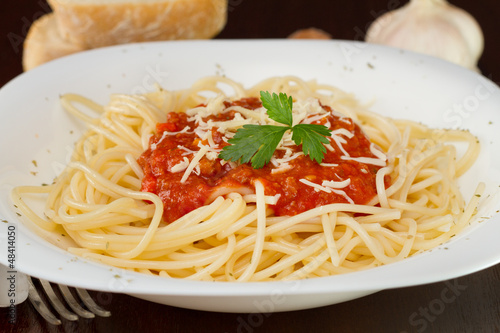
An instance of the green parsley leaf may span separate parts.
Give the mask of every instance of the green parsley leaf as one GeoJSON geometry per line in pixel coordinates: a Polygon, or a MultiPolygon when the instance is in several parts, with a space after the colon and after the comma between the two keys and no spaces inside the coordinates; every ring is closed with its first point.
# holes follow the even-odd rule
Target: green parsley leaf
{"type": "Polygon", "coordinates": [[[293,102],[292,98],[283,93],[278,94],[260,91],[262,104],[267,110],[269,118],[287,126],[262,125],[248,124],[237,130],[233,138],[228,140],[229,145],[224,147],[218,157],[228,161],[239,161],[243,163],[251,162],[253,168],[261,168],[269,162],[282,138],[286,131],[292,130],[292,140],[298,145],[302,145],[303,152],[313,160],[320,164],[323,159],[327,149],[322,145],[330,143],[326,137],[331,135],[331,131],[326,126],[311,124],[298,124],[293,127],[293,116],[292,112],[293,102]]]}
{"type": "Polygon", "coordinates": [[[267,113],[269,117],[277,122],[287,125],[291,127],[293,124],[292,110],[293,100],[291,96],[287,98],[287,95],[283,93],[279,93],[279,96],[274,93],[272,95],[268,92],[260,91],[262,105],[267,109],[267,113]]]}
{"type": "Polygon", "coordinates": [[[322,144],[328,144],[329,140],[324,136],[331,136],[331,131],[326,126],[313,124],[298,124],[293,127],[292,136],[292,140],[298,145],[302,144],[302,149],[305,155],[309,155],[311,159],[316,161],[317,163],[321,163],[326,152],[326,147],[322,144]]]}
{"type": "Polygon", "coordinates": [[[284,134],[289,128],[284,126],[264,125],[259,125],[247,124],[238,130],[233,138],[227,141],[232,145],[225,146],[218,156],[225,160],[239,161],[242,163],[252,162],[252,166],[257,169],[262,167],[269,162],[284,134]]]}

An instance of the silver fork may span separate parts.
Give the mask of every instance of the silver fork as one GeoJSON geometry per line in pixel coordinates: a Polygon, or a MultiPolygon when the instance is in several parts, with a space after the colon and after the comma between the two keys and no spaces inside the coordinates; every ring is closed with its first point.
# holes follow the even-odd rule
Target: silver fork
{"type": "MultiPolygon", "coordinates": [[[[66,307],[56,294],[48,280],[38,279],[44,292],[52,306],[62,318],[72,321],[76,321],[79,317],[86,318],[94,318],[95,315],[103,317],[109,317],[112,313],[103,309],[97,305],[85,289],[78,288],[74,288],[80,299],[85,305],[87,309],[83,308],[73,295],[68,286],[58,284],[59,289],[66,303],[73,311],[68,310],[66,307]]],[[[43,301],[34,284],[30,276],[28,276],[29,291],[28,296],[29,300],[42,317],[54,325],[61,325],[61,320],[56,317],[47,306],[47,304],[43,301]]]]}

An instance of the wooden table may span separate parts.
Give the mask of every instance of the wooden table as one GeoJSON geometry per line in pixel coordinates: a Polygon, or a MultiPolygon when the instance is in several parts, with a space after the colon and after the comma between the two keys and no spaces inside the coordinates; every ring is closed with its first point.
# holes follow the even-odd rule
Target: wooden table
{"type": "MultiPolygon", "coordinates": [[[[97,292],[91,292],[98,303],[113,313],[111,318],[81,319],[77,322],[65,322],[57,327],[47,324],[35,311],[29,302],[25,302],[17,307],[17,323],[13,325],[7,323],[7,309],[0,309],[0,332],[500,332],[500,264],[485,270],[449,281],[420,286],[383,291],[363,298],[335,305],[309,310],[269,314],[239,314],[202,312],[171,307],[140,300],[126,295],[97,292]]],[[[229,0],[228,23],[224,30],[217,38],[284,38],[297,29],[315,27],[323,29],[337,39],[362,40],[369,24],[379,15],[406,2],[389,0],[338,0],[334,1],[304,0],[229,0]]],[[[2,1],[0,28],[1,43],[0,60],[0,87],[21,72],[22,42],[29,26],[36,18],[50,10],[44,0],[2,1]]],[[[479,64],[483,74],[494,81],[500,79],[499,40],[498,17],[500,13],[500,2],[493,0],[478,2],[455,0],[454,4],[472,13],[481,24],[485,37],[485,50],[479,64]]]]}

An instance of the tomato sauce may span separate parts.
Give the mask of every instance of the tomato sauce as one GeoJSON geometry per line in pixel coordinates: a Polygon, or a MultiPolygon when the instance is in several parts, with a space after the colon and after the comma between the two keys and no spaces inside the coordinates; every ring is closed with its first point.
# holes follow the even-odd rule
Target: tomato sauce
{"type": "MultiPolygon", "coordinates": [[[[376,194],[376,174],[380,167],[372,164],[365,164],[357,161],[340,159],[343,154],[336,144],[332,141],[333,150],[327,150],[323,162],[337,166],[322,166],[303,155],[287,163],[292,167],[283,172],[273,173],[275,166],[270,163],[260,169],[253,169],[250,164],[242,164],[232,168],[233,163],[222,163],[220,158],[210,159],[205,156],[200,160],[197,170],[191,173],[184,183],[180,183],[185,171],[172,172],[172,168],[180,163],[188,163],[200,148],[198,143],[206,144],[194,132],[196,125],[185,113],[169,112],[165,123],[156,124],[157,133],[150,138],[150,146],[140,157],[138,161],[144,172],[141,190],[157,194],[164,203],[164,219],[169,222],[173,221],[193,210],[207,204],[212,193],[221,188],[249,189],[253,191],[256,179],[263,183],[266,195],[280,195],[277,204],[271,207],[276,215],[294,215],[322,205],[333,203],[349,203],[344,195],[333,192],[328,193],[314,188],[299,181],[303,179],[321,185],[323,180],[334,181],[343,181],[349,178],[351,184],[341,189],[355,204],[367,204],[376,194]]],[[[357,124],[347,117],[340,118],[327,106],[321,106],[330,113],[322,120],[323,124],[330,123],[330,130],[345,129],[355,135],[342,145],[351,157],[363,157],[376,158],[370,150],[371,143],[357,124]]],[[[226,107],[236,105],[251,109],[261,108],[261,102],[256,98],[246,98],[232,102],[225,102],[226,107]]],[[[214,116],[205,117],[204,122],[210,119],[218,121],[234,119],[235,111],[227,111],[214,116]]],[[[223,135],[213,126],[212,131],[213,140],[219,149],[228,144],[223,139],[223,135]]],[[[291,146],[294,151],[301,152],[301,147],[291,146]]],[[[283,153],[277,150],[274,155],[280,158],[283,153]]]]}

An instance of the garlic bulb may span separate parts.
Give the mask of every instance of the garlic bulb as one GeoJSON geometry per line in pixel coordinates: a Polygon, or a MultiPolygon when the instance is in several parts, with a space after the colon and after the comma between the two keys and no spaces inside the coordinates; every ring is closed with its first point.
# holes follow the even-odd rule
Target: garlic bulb
{"type": "Polygon", "coordinates": [[[410,2],[398,9],[388,12],[377,18],[369,28],[365,40],[368,42],[377,43],[423,53],[442,58],[449,61],[477,71],[477,63],[483,51],[484,41],[482,30],[476,20],[467,12],[449,3],[445,0],[410,0],[410,2]]]}

